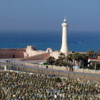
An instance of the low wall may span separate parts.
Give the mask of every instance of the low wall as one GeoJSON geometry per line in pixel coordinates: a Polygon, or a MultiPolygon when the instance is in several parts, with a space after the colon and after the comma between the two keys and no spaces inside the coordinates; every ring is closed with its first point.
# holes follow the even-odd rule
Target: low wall
{"type": "MultiPolygon", "coordinates": [[[[73,69],[74,72],[80,72],[89,73],[100,74],[100,70],[95,70],[83,69],[73,69]]],[[[56,66],[52,65],[54,66],[48,65],[48,68],[51,69],[60,70],[64,70],[68,71],[71,70],[67,67],[65,67],[61,66],[63,67],[56,66]]],[[[46,68],[46,65],[39,65],[39,67],[46,68]]]]}
{"type": "Polygon", "coordinates": [[[95,70],[83,69],[74,69],[75,72],[79,72],[90,73],[100,74],[100,70],[95,70]]]}

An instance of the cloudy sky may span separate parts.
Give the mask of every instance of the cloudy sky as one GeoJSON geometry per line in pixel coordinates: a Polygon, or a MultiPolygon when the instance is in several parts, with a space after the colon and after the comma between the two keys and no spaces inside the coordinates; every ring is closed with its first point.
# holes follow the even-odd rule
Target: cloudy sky
{"type": "Polygon", "coordinates": [[[0,0],[0,31],[5,30],[5,31],[12,30],[38,31],[60,31],[61,29],[61,24],[65,16],[66,16],[69,26],[69,31],[100,31],[100,0],[0,0]]]}

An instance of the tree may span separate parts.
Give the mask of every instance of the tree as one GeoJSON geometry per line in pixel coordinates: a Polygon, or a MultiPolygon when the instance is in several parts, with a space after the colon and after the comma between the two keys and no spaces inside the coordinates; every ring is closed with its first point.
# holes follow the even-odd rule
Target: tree
{"type": "Polygon", "coordinates": [[[81,54],[76,52],[76,53],[73,54],[73,59],[79,62],[81,59],[81,54]]]}
{"type": "Polygon", "coordinates": [[[81,54],[81,60],[82,64],[81,62],[82,66],[83,67],[84,67],[88,65],[88,56],[85,54],[81,54]]]}
{"type": "Polygon", "coordinates": [[[67,56],[67,60],[72,62],[73,60],[73,54],[68,54],[67,56]]]}
{"type": "Polygon", "coordinates": [[[99,48],[97,55],[100,56],[100,50],[99,48]]]}
{"type": "Polygon", "coordinates": [[[100,64],[97,64],[97,68],[96,66],[97,70],[100,70],[100,64]]]}
{"type": "Polygon", "coordinates": [[[55,82],[59,82],[58,83],[62,82],[62,79],[60,77],[56,77],[58,78],[55,78],[55,82]]]}
{"type": "Polygon", "coordinates": [[[77,52],[75,53],[73,53],[72,56],[72,60],[74,64],[75,66],[77,62],[78,66],[81,59],[81,54],[77,52]],[[76,62],[76,63],[75,64],[75,62],[76,62]]]}
{"type": "Polygon", "coordinates": [[[62,52],[59,57],[56,61],[55,64],[58,66],[67,66],[67,58],[62,52]]]}
{"type": "Polygon", "coordinates": [[[75,66],[75,60],[77,62],[78,66],[87,66],[88,62],[88,57],[84,54],[76,52],[77,53],[68,54],[67,59],[69,60],[70,64],[74,63],[75,66]]]}
{"type": "Polygon", "coordinates": [[[62,57],[65,57],[65,54],[64,53],[60,53],[61,58],[62,57]]]}
{"type": "Polygon", "coordinates": [[[90,50],[86,53],[89,59],[90,58],[95,58],[96,57],[96,53],[92,50],[90,50]]]}
{"type": "Polygon", "coordinates": [[[55,62],[55,58],[51,56],[47,59],[47,64],[53,65],[55,62]]]}

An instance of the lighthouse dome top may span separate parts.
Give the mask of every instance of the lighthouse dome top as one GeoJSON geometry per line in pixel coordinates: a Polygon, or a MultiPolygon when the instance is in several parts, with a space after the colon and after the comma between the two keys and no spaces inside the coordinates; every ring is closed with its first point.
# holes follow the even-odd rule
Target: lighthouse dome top
{"type": "Polygon", "coordinates": [[[67,21],[65,17],[64,19],[64,23],[68,22],[67,21]]]}
{"type": "Polygon", "coordinates": [[[62,25],[63,26],[67,26],[68,24],[66,18],[64,18],[62,25]]]}

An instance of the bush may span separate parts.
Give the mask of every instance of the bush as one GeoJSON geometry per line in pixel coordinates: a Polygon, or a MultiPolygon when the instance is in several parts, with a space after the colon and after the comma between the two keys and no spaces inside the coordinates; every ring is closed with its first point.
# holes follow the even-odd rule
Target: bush
{"type": "Polygon", "coordinates": [[[58,77],[58,78],[55,79],[56,82],[62,82],[62,79],[58,77]]]}

